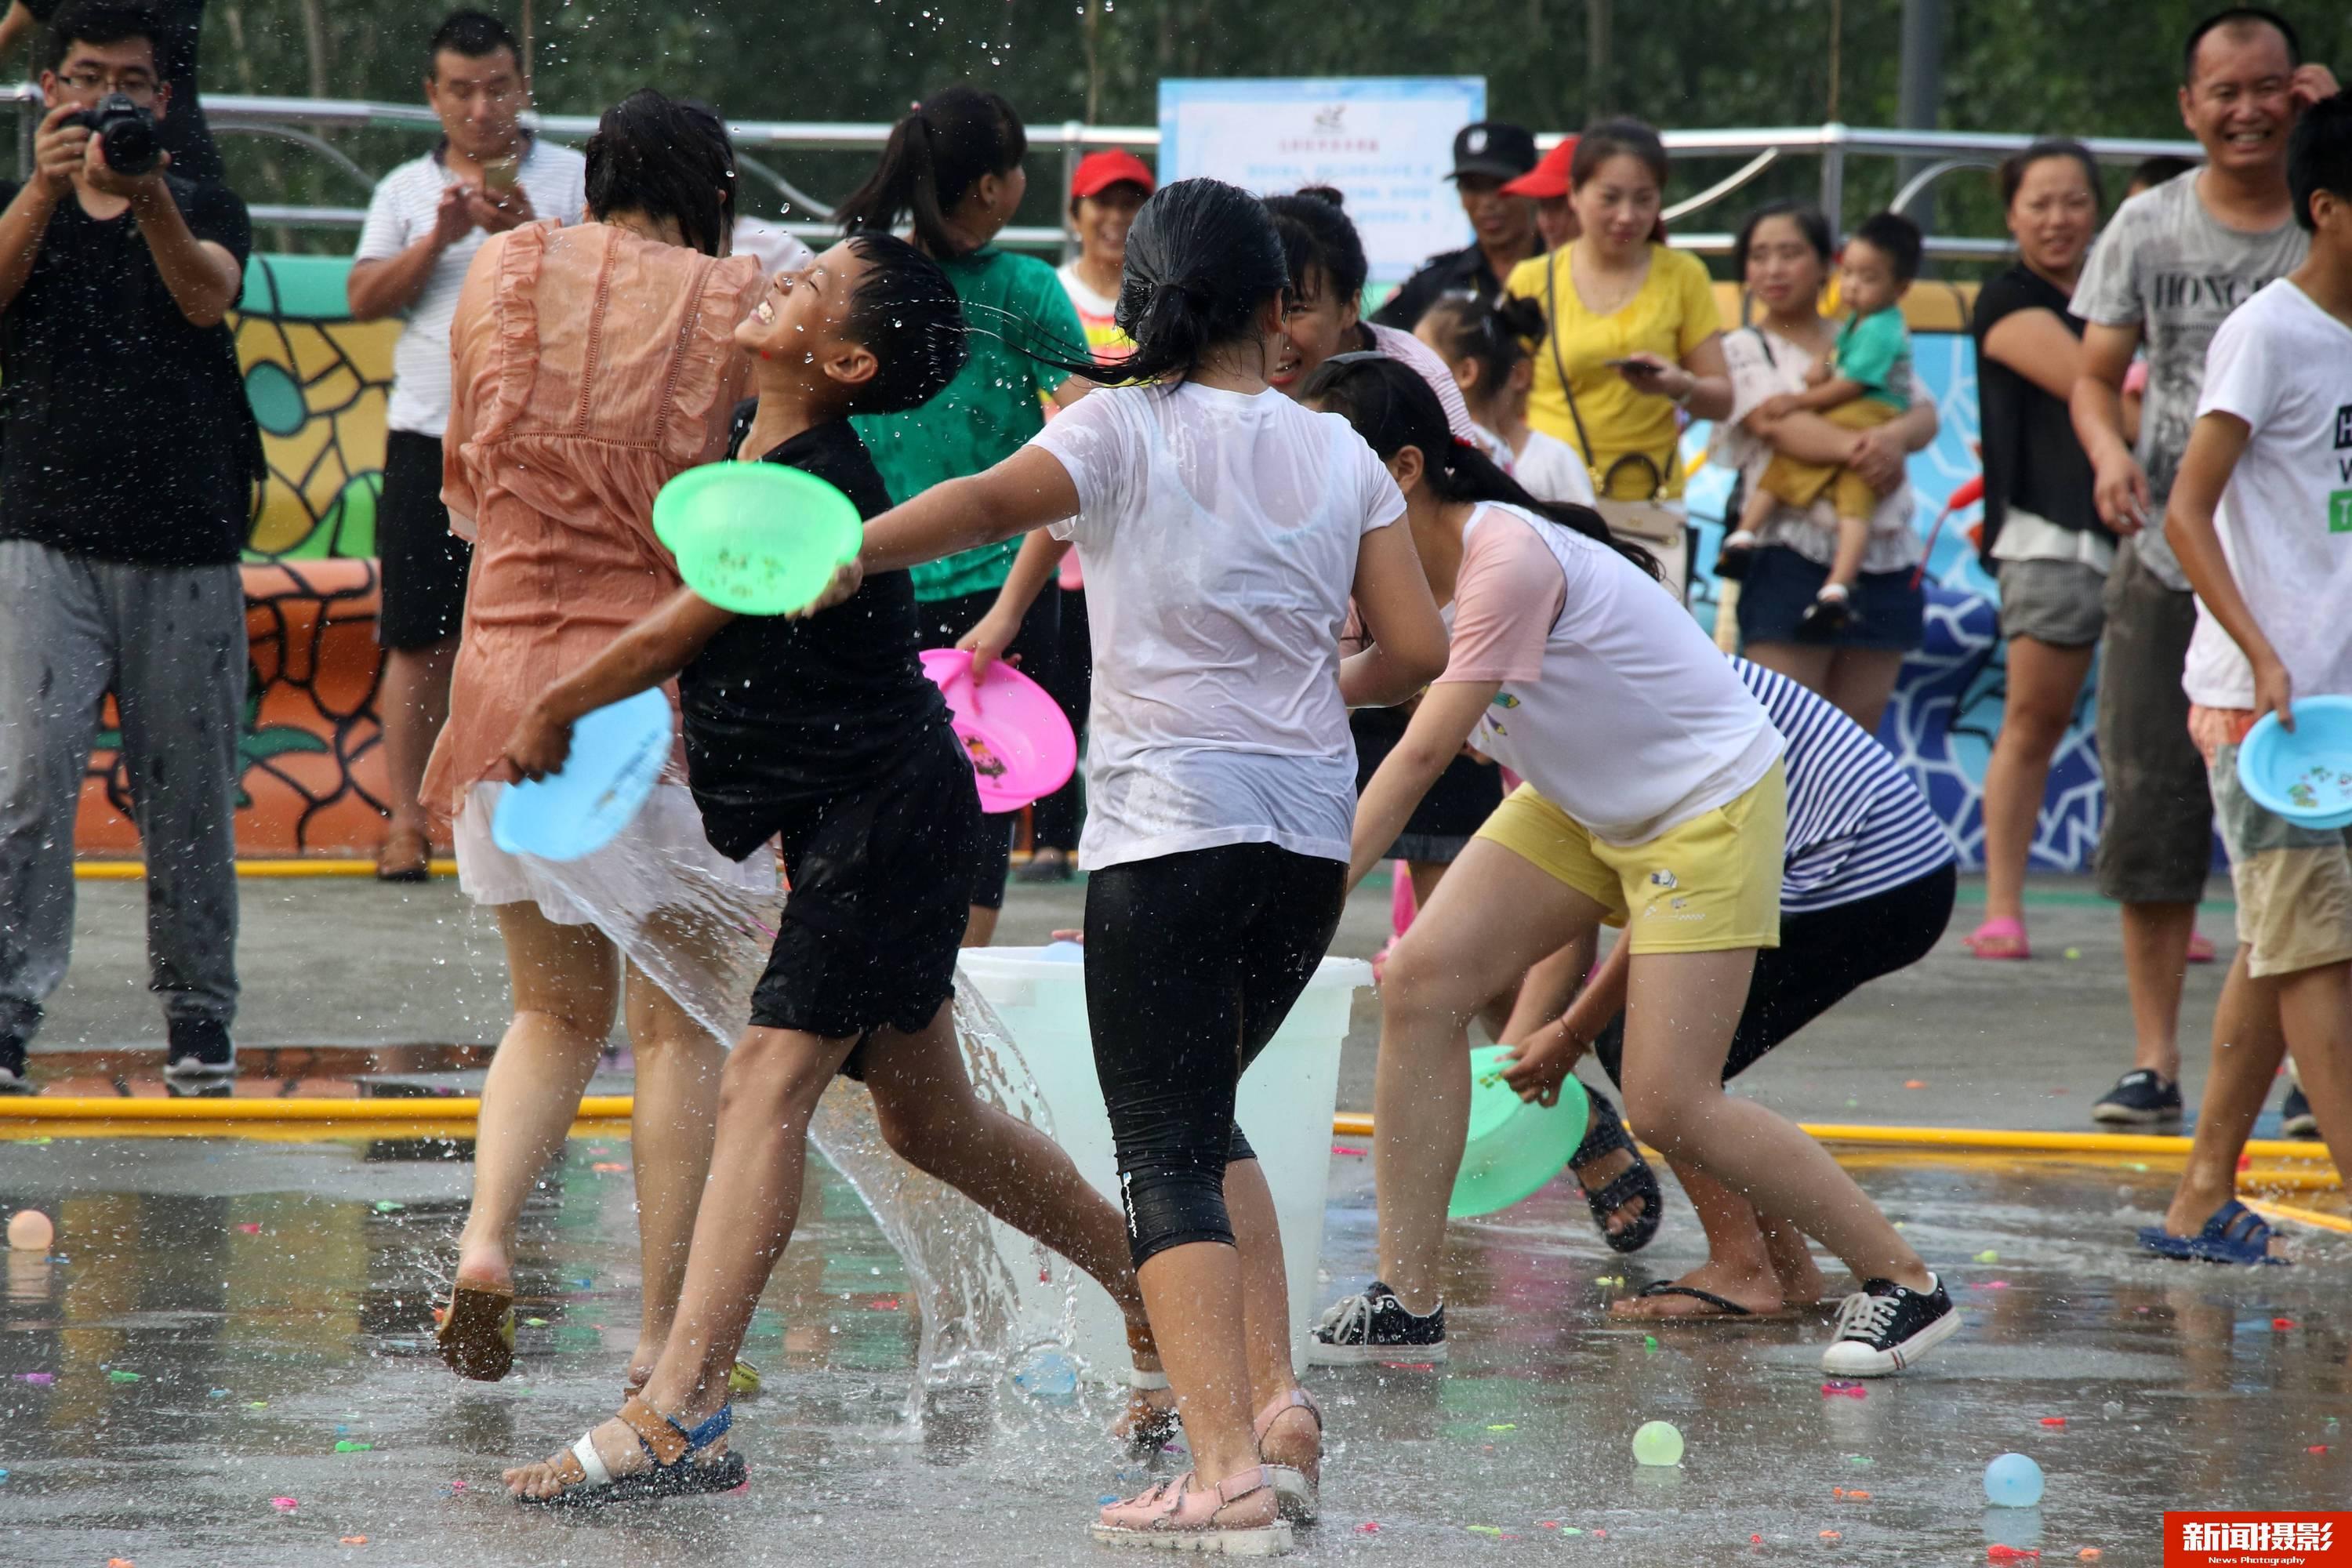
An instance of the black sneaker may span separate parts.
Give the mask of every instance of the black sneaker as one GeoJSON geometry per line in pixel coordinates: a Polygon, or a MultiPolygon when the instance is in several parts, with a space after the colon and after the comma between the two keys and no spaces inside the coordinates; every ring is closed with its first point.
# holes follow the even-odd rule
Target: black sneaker
{"type": "Polygon", "coordinates": [[[1374,1281],[1363,1293],[1341,1299],[1329,1309],[1311,1332],[1306,1355],[1310,1365],[1342,1366],[1390,1361],[1437,1363],[1447,1359],[1444,1304],[1424,1316],[1410,1313],[1384,1282],[1374,1281]]]}
{"type": "Polygon", "coordinates": [[[36,1092],[30,1079],[27,1063],[27,1042],[9,1035],[0,1035],[0,1095],[23,1095],[36,1092]]]}
{"type": "Polygon", "coordinates": [[[169,1042],[164,1074],[171,1078],[232,1077],[236,1070],[236,1052],[226,1024],[215,1020],[197,1018],[174,1018],[168,1021],[169,1042]]]}
{"type": "Polygon", "coordinates": [[[2093,1105],[2091,1114],[2095,1121],[2110,1124],[2142,1125],[2179,1120],[2183,1115],[2183,1100],[2178,1084],[2151,1069],[2135,1069],[2123,1076],[2110,1091],[2093,1105]]]}
{"type": "Polygon", "coordinates": [[[1938,1278],[1931,1292],[1917,1293],[1885,1279],[1874,1279],[1842,1302],[1834,1342],[1824,1352],[1822,1363],[1824,1372],[1851,1378],[1886,1375],[1907,1368],[1958,1329],[1961,1318],[1938,1278]]]}
{"type": "Polygon", "coordinates": [[[2282,1130],[2286,1137],[2297,1139],[2316,1139],[2319,1135],[2318,1124],[2300,1085],[2291,1084],[2281,1106],[2282,1130]]]}

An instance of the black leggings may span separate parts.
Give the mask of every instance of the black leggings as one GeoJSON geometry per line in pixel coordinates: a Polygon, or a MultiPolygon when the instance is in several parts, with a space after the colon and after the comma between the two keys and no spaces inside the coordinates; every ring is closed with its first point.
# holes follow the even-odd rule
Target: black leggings
{"type": "Polygon", "coordinates": [[[1086,984],[1096,1063],[1116,1146],[1133,1260],[1138,1267],[1163,1249],[1196,1242],[1234,1242],[1223,1193],[1227,1163],[1255,1159],[1234,1118],[1241,1074],[1272,1038],[1319,963],[1337,927],[1345,900],[1346,866],[1263,844],[1243,844],[1175,854],[1095,871],[1087,885],[1086,984]]]}
{"type": "MultiPolygon", "coordinates": [[[[1950,864],[1877,894],[1822,910],[1782,914],[1780,947],[1758,951],[1749,993],[1731,1041],[1723,1075],[1727,1082],[1864,984],[1907,967],[1930,952],[1947,930],[1956,894],[1957,866],[1950,864]]],[[[1612,1080],[1620,1084],[1625,1019],[1622,1011],[1595,1040],[1592,1051],[1612,1080]]]]}

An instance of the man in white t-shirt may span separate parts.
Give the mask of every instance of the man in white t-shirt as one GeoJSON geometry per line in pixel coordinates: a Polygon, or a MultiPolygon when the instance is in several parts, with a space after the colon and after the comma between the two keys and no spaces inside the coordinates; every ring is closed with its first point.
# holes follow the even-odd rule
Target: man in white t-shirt
{"type": "MultiPolygon", "coordinates": [[[[2307,260],[2239,308],[2213,336],[2195,420],[2170,494],[2165,527],[2198,601],[2183,684],[2236,887],[2240,950],[2231,976],[2280,1026],[2216,1037],[2216,1065],[2198,1124],[2193,1153],[2163,1225],[2142,1232],[2144,1245],[2167,1256],[2255,1264],[2273,1258],[2273,1237],[2234,1197],[2235,1163],[2284,1046],[2296,1060],[2306,1099],[2340,1165],[2352,1157],[2352,840],[2344,829],[2307,827],[2256,803],[2238,777],[2239,745],[2265,713],[2291,724],[2298,705],[2315,696],[2352,697],[2352,642],[2343,616],[2352,599],[2352,95],[2336,94],[2308,110],[2290,139],[2289,177],[2296,220],[2312,237],[2307,260]],[[2225,1047],[2238,1068],[2220,1068],[2225,1047]]],[[[2317,807],[2342,804],[2337,777],[2304,780],[2317,807]]]]}
{"type": "Polygon", "coordinates": [[[2286,135],[2303,107],[2336,90],[2326,68],[2304,62],[2292,25],[2271,12],[2239,6],[2205,18],[2189,35],[2179,100],[2183,120],[2207,155],[2203,168],[2155,186],[2120,206],[2086,261],[2070,307],[2084,322],[2082,371],[2070,397],[2074,429],[2095,468],[2095,500],[2101,520],[2124,539],[2105,587],[2105,621],[2097,681],[2097,744],[2106,805],[2095,865],[2100,893],[2122,905],[2124,965],[2135,1030],[2134,1067],[2092,1107],[2096,1121],[2146,1126],[2180,1116],[2179,1021],[2182,980],[2211,862],[2212,821],[2200,760],[2185,737],[2186,703],[2178,682],[2195,614],[2162,525],[2168,491],[2193,420],[2208,343],[2230,312],[2304,259],[2305,235],[2293,220],[2285,174],[2286,135]],[[2119,392],[2136,350],[2146,344],[2148,370],[2136,449],[2125,440],[2119,392]]]}
{"type": "Polygon", "coordinates": [[[428,872],[428,821],[417,798],[425,764],[447,710],[451,668],[457,645],[470,548],[452,534],[440,499],[443,437],[450,411],[449,323],[471,259],[487,236],[545,217],[576,224],[584,210],[584,160],[579,153],[536,140],[518,121],[530,101],[516,41],[502,23],[480,12],[459,11],[443,22],[431,39],[424,92],[443,124],[443,142],[432,153],[394,168],[377,184],[346,287],[352,314],[362,321],[404,312],[406,323],[395,349],[383,481],[376,524],[380,575],[378,639],[385,653],[380,699],[391,822],[376,869],[387,880],[419,880],[428,872]]]}

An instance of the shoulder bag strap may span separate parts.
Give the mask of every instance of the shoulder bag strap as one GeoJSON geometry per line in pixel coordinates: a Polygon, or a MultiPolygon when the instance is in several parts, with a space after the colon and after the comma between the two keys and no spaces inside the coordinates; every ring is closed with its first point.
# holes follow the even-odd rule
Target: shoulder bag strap
{"type": "Polygon", "coordinates": [[[1559,349],[1559,336],[1556,283],[1559,266],[1567,261],[1571,250],[1564,247],[1547,266],[1546,285],[1547,344],[1590,472],[1594,478],[1597,499],[1610,499],[1611,488],[1619,470],[1633,463],[1648,471],[1653,499],[1664,489],[1664,478],[1658,465],[1644,453],[1628,452],[1602,469],[1583,422],[1559,349]]]}
{"type": "Polygon", "coordinates": [[[1570,251],[1564,246],[1547,265],[1545,306],[1548,324],[1547,342],[1588,468],[1598,475],[1597,458],[1582,421],[1559,343],[1559,327],[1556,299],[1557,268],[1567,260],[1570,251]]]}

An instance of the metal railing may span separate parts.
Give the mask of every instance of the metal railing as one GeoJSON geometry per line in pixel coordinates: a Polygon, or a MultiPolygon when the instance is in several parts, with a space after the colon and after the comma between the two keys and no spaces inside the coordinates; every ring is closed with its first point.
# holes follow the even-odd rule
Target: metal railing
{"type": "MultiPolygon", "coordinates": [[[[1667,209],[1673,221],[1712,211],[1766,171],[1796,156],[1819,159],[1819,205],[1835,219],[1843,216],[1853,160],[1860,156],[1927,163],[1904,186],[1895,206],[1904,205],[1946,174],[1983,168],[2032,142],[2023,134],[1885,129],[1829,125],[1664,131],[1662,136],[1670,153],[1689,157],[1748,159],[1735,174],[1667,209]]],[[[331,131],[392,130],[433,136],[439,127],[432,110],[416,103],[205,94],[202,102],[216,133],[268,137],[305,148],[358,183],[371,176],[323,137],[331,131]]],[[[774,186],[792,210],[822,206],[759,153],[878,152],[890,133],[887,124],[814,121],[739,121],[729,125],[751,174],[774,186]]],[[[1093,126],[1066,121],[1029,129],[1032,149],[1060,154],[1066,189],[1076,162],[1089,152],[1112,147],[1152,153],[1161,140],[1156,127],[1093,126]]],[[[320,229],[356,228],[365,221],[363,206],[254,204],[250,213],[257,223],[320,229]]],[[[2193,142],[2085,137],[2082,142],[2100,160],[2128,163],[2154,155],[2201,156],[2193,142]]],[[[1925,244],[1928,255],[1957,260],[1997,260],[2011,248],[2006,237],[1930,234],[1925,244]]],[[[0,105],[14,104],[20,119],[19,169],[24,172],[41,109],[38,89],[27,83],[0,87],[0,105]]],[[[596,127],[593,116],[545,114],[525,120],[537,132],[561,142],[583,142],[596,127]]],[[[1058,227],[1017,225],[1001,232],[1001,243],[1022,249],[1052,250],[1066,247],[1069,237],[1058,227]]],[[[1675,228],[1673,244],[1705,256],[1728,254],[1734,237],[1729,231],[1675,228]]],[[[782,226],[807,239],[835,232],[823,217],[791,218],[782,226]]],[[[1559,143],[1563,133],[1550,132],[1537,138],[1545,151],[1559,143]]]]}

